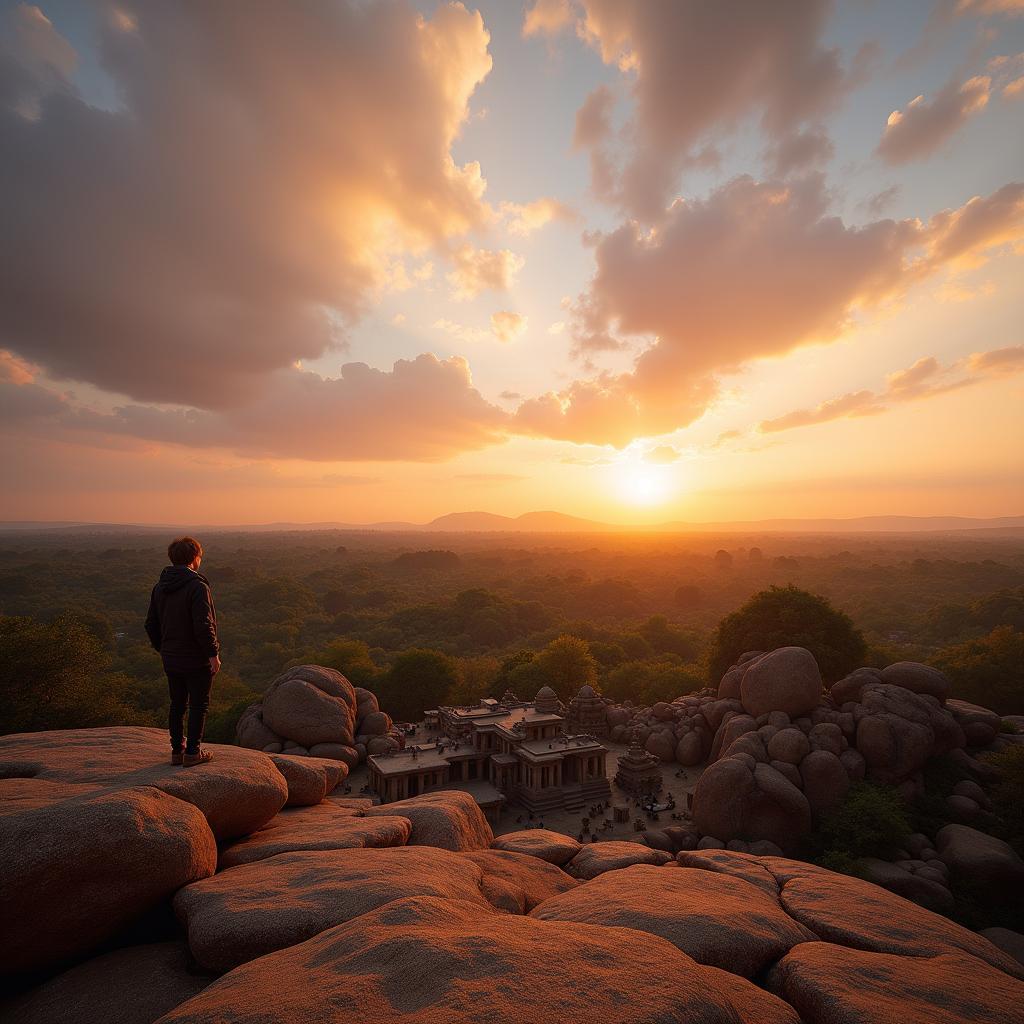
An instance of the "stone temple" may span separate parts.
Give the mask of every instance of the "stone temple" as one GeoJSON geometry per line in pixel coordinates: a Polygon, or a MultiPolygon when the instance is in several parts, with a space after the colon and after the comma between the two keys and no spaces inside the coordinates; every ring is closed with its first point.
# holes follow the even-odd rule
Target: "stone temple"
{"type": "Polygon", "coordinates": [[[591,687],[585,686],[572,703],[584,713],[573,720],[550,687],[542,688],[533,702],[527,703],[508,693],[499,701],[488,697],[475,706],[443,707],[427,714],[428,724],[435,724],[441,735],[434,743],[409,747],[396,753],[369,757],[370,785],[385,804],[436,789],[463,789],[471,793],[484,810],[494,810],[506,801],[520,803],[533,815],[557,809],[576,810],[611,796],[606,771],[607,749],[595,733],[573,730],[572,723],[591,720],[594,699],[604,708],[591,687]]]}

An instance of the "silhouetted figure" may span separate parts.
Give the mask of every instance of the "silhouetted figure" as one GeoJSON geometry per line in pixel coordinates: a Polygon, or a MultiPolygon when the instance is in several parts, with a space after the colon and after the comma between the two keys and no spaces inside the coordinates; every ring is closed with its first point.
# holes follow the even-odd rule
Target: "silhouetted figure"
{"type": "Polygon", "coordinates": [[[161,656],[170,691],[169,727],[173,764],[191,766],[211,761],[212,753],[201,746],[214,675],[221,669],[215,609],[208,580],[198,572],[203,556],[202,544],[190,537],[182,537],[171,542],[168,548],[169,567],[165,567],[152,593],[145,628],[153,647],[161,656]],[[184,725],[186,708],[188,712],[187,740],[184,725]]]}

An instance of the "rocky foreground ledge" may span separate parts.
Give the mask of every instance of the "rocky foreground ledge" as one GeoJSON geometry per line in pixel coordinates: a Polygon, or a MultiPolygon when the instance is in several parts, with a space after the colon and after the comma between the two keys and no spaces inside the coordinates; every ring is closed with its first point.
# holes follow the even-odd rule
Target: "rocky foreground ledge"
{"type": "Polygon", "coordinates": [[[217,746],[213,763],[186,770],[167,765],[166,736],[160,730],[123,728],[16,735],[0,738],[0,850],[5,868],[0,907],[4,986],[23,990],[0,1007],[0,1018],[13,1024],[101,1021],[105,1024],[401,1021],[668,1022],[787,1024],[1024,1022],[1024,966],[987,939],[873,884],[790,859],[713,849],[671,853],[621,841],[582,846],[565,836],[536,829],[495,838],[475,803],[461,792],[439,792],[384,806],[331,794],[346,773],[344,763],[217,746]]]}

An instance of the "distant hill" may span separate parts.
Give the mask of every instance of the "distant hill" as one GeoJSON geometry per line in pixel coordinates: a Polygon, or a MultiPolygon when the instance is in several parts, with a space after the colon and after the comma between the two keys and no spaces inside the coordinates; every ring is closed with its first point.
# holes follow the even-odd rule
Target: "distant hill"
{"type": "Polygon", "coordinates": [[[602,523],[553,511],[535,511],[513,517],[480,511],[469,511],[443,515],[425,524],[397,521],[357,524],[339,522],[242,524],[224,525],[176,524],[172,525],[13,521],[0,523],[0,533],[38,531],[78,533],[169,532],[188,530],[208,533],[233,531],[256,532],[328,530],[434,533],[506,532],[525,533],[608,533],[633,532],[656,533],[836,533],[978,533],[1024,536],[1024,516],[981,518],[949,516],[920,517],[906,516],[876,516],[845,519],[773,519],[725,522],[693,522],[677,521],[652,525],[629,525],[602,523]]]}

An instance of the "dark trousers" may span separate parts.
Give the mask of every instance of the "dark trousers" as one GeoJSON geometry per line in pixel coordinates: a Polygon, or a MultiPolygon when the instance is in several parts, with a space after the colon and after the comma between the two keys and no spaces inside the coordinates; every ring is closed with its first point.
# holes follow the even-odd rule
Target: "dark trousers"
{"type": "Polygon", "coordinates": [[[181,750],[184,743],[184,723],[186,708],[188,712],[187,752],[196,753],[200,748],[208,710],[213,679],[213,674],[207,665],[201,668],[176,671],[165,669],[168,680],[170,696],[169,727],[172,750],[181,750]]]}

